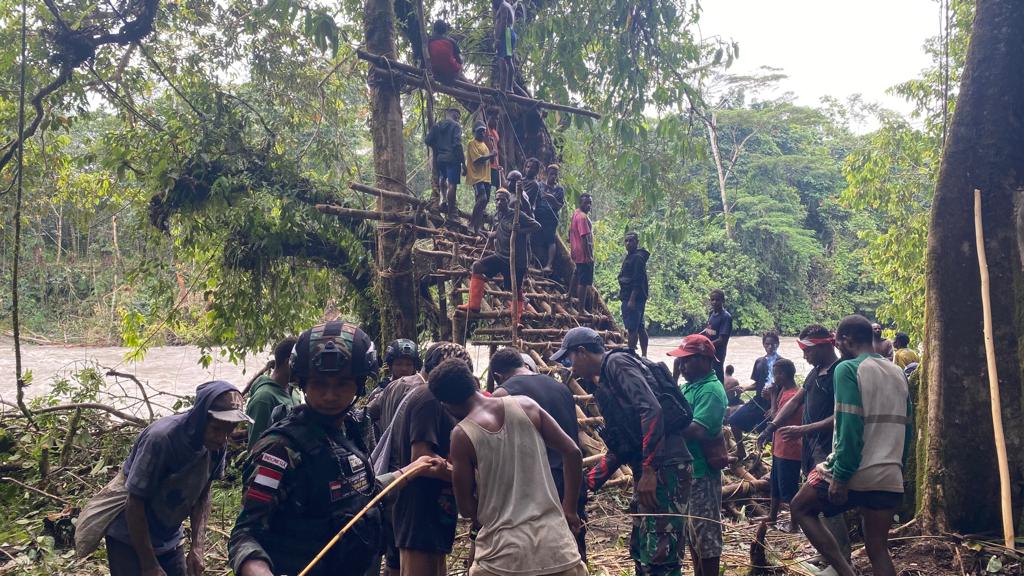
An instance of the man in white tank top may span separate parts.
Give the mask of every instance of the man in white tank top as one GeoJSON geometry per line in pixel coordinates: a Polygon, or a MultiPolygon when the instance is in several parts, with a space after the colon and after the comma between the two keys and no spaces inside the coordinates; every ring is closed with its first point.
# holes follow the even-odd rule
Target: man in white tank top
{"type": "Polygon", "coordinates": [[[573,534],[581,528],[576,506],[582,478],[582,456],[580,450],[548,413],[528,397],[487,398],[480,393],[476,378],[464,362],[445,361],[429,374],[429,389],[453,416],[462,419],[452,432],[449,456],[452,466],[454,492],[460,513],[471,520],[475,535],[475,556],[468,576],[585,576],[587,572],[579,554],[573,534]],[[548,464],[546,446],[560,453],[564,461],[565,491],[560,505],[548,464]]]}

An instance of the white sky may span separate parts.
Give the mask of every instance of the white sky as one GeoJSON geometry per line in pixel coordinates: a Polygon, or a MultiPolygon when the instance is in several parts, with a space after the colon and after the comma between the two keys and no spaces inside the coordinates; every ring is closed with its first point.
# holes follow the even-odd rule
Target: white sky
{"type": "Polygon", "coordinates": [[[844,101],[848,96],[860,93],[867,102],[878,102],[889,108],[906,114],[911,108],[904,100],[884,93],[889,87],[916,76],[929,62],[922,48],[926,39],[939,33],[940,16],[938,1],[932,0],[702,0],[703,13],[700,22],[700,30],[704,38],[717,36],[737,41],[740,46],[740,57],[729,70],[734,73],[751,72],[764,65],[780,68],[789,77],[781,83],[782,91],[791,91],[800,105],[818,106],[820,97],[830,95],[844,101]]]}

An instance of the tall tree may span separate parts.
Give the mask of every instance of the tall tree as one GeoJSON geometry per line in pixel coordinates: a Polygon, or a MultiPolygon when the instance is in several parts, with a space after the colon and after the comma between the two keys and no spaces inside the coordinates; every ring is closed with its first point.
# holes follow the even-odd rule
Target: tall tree
{"type": "MultiPolygon", "coordinates": [[[[382,222],[378,225],[377,246],[377,272],[383,298],[380,305],[385,341],[394,338],[411,338],[417,334],[416,293],[412,267],[412,249],[416,231],[382,222]]],[[[400,95],[394,83],[388,78],[377,74],[371,66],[369,81],[370,91],[371,126],[376,184],[378,188],[403,194],[407,193],[404,139],[400,95]]],[[[364,20],[367,47],[370,52],[395,59],[397,55],[395,40],[395,12],[393,0],[366,0],[364,20]]],[[[377,211],[396,213],[407,209],[408,205],[402,201],[381,196],[377,201],[377,211]]]]}
{"type": "MultiPolygon", "coordinates": [[[[1001,529],[998,479],[990,410],[977,261],[974,242],[973,191],[982,190],[986,253],[989,258],[997,365],[1011,476],[1016,487],[1024,476],[1024,279],[1017,240],[1024,231],[1017,228],[1014,216],[1024,202],[1024,13],[1016,0],[978,0],[966,65],[942,161],[932,212],[928,243],[926,351],[927,376],[926,401],[926,463],[922,468],[923,498],[920,516],[923,529],[934,534],[946,531],[970,533],[1001,529]]],[[[1015,489],[1014,512],[1018,519],[1024,500],[1015,489]]]]}

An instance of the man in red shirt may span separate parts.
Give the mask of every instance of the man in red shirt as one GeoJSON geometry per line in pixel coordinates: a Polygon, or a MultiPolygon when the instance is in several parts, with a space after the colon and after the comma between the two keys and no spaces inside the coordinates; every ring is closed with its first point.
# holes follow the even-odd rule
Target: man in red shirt
{"type": "Polygon", "coordinates": [[[428,42],[428,49],[431,67],[434,77],[443,82],[448,83],[456,79],[461,79],[463,64],[460,48],[456,42],[448,36],[450,29],[449,25],[443,20],[438,20],[433,23],[432,34],[428,42]]]}
{"type": "Polygon", "coordinates": [[[592,206],[592,196],[588,193],[582,193],[577,201],[578,206],[572,217],[569,230],[571,256],[575,267],[575,272],[570,283],[569,291],[570,295],[575,291],[580,304],[581,312],[589,312],[590,289],[593,284],[594,272],[594,257],[592,227],[590,219],[588,215],[592,206]]]}

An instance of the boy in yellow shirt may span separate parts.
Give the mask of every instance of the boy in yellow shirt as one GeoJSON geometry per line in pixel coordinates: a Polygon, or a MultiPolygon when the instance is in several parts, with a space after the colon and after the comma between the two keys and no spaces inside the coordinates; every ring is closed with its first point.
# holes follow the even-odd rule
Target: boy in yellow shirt
{"type": "Polygon", "coordinates": [[[486,126],[478,123],[474,128],[474,139],[467,145],[467,182],[474,189],[475,202],[470,221],[470,227],[474,233],[479,233],[485,214],[485,210],[490,198],[491,184],[490,162],[498,153],[491,151],[485,140],[486,126]]]}

